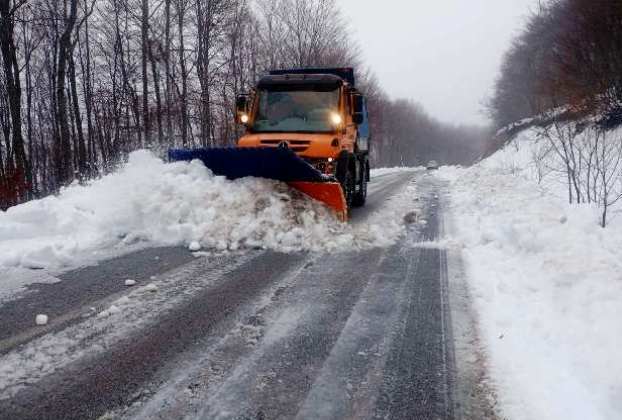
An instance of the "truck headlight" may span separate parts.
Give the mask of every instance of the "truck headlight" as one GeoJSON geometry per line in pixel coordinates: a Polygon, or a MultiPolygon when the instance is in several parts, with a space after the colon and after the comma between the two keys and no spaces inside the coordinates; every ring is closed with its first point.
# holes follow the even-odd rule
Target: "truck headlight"
{"type": "Polygon", "coordinates": [[[331,118],[331,122],[336,126],[340,125],[343,121],[343,119],[339,113],[333,112],[330,117],[331,118]]]}

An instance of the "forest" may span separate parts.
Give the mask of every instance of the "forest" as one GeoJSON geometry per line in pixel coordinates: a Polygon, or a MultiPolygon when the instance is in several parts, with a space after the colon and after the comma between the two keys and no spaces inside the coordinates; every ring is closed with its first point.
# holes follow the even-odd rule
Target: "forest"
{"type": "Polygon", "coordinates": [[[613,128],[622,122],[622,0],[554,0],[542,3],[531,15],[522,31],[515,39],[504,58],[499,79],[488,105],[490,114],[497,128],[556,109],[563,107],[567,118],[574,118],[594,114],[601,114],[603,124],[613,128]]]}
{"type": "Polygon", "coordinates": [[[430,117],[414,102],[389,98],[362,59],[361,52],[335,0],[0,0],[0,45],[1,49],[0,98],[0,209],[58,192],[63,186],[105,175],[121,165],[132,150],[149,148],[160,154],[172,146],[213,147],[233,145],[240,133],[234,122],[234,104],[237,94],[249,91],[258,78],[270,69],[330,66],[353,66],[358,72],[359,88],[369,96],[373,134],[372,163],[377,166],[414,165],[433,159],[448,163],[472,163],[480,153],[483,129],[446,126],[430,117]]]}
{"type": "Polygon", "coordinates": [[[536,128],[539,149],[534,153],[533,160],[540,182],[547,178],[557,178],[566,186],[569,204],[595,204],[602,210],[601,227],[607,226],[613,207],[622,202],[622,77],[622,1],[554,0],[540,5],[530,17],[505,56],[500,75],[489,103],[490,115],[500,133],[498,141],[511,141],[516,134],[529,128],[536,128]]]}

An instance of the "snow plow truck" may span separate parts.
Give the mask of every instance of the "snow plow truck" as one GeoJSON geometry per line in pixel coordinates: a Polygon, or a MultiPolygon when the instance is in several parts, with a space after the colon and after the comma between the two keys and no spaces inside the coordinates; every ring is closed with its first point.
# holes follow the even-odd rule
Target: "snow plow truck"
{"type": "Polygon", "coordinates": [[[251,93],[239,96],[236,101],[236,122],[245,126],[245,134],[238,140],[237,147],[169,151],[169,160],[174,161],[200,160],[217,175],[224,176],[232,180],[245,177],[257,177],[281,181],[333,209],[341,220],[347,220],[350,209],[365,205],[370,174],[369,156],[370,134],[366,100],[356,88],[353,68],[333,68],[328,69],[310,69],[276,70],[261,78],[251,93]]]}

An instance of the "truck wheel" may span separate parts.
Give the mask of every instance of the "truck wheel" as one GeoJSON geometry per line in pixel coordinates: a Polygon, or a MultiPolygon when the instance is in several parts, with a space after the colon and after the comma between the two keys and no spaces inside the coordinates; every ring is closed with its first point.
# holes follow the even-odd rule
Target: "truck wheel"
{"type": "Polygon", "coordinates": [[[361,172],[361,178],[358,185],[359,186],[358,191],[355,192],[352,202],[353,207],[362,207],[365,205],[367,196],[367,183],[368,185],[367,179],[368,163],[365,161],[364,165],[361,172]]]}
{"type": "Polygon", "coordinates": [[[345,185],[343,185],[345,197],[348,209],[354,208],[355,192],[356,185],[355,180],[355,175],[352,170],[348,170],[346,176],[345,185]]]}
{"type": "Polygon", "coordinates": [[[350,157],[347,152],[343,152],[338,159],[337,166],[336,176],[342,187],[348,209],[352,208],[354,199],[356,186],[355,173],[352,171],[350,163],[350,157]]]}

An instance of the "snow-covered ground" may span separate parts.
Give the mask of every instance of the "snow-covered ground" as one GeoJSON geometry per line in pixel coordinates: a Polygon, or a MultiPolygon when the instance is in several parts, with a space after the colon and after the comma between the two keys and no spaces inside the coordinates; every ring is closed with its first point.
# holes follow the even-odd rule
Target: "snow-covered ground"
{"type": "Polygon", "coordinates": [[[469,169],[451,167],[441,168],[439,176],[450,182],[451,222],[446,244],[460,247],[466,261],[469,286],[478,317],[490,375],[501,416],[510,420],[612,420],[622,418],[622,257],[622,214],[614,214],[609,227],[605,230],[598,226],[599,210],[589,206],[569,206],[563,185],[552,178],[538,184],[538,173],[531,160],[540,146],[533,139],[533,132],[527,131],[516,143],[469,169]]]}
{"type": "Polygon", "coordinates": [[[162,278],[156,278],[149,284],[137,286],[122,297],[109,301],[105,309],[92,307],[83,317],[82,321],[60,331],[39,337],[3,355],[0,359],[0,400],[11,398],[20,390],[82,358],[95,356],[103,353],[117,342],[155,323],[162,313],[192,298],[194,294],[213,284],[221,275],[235,269],[252,259],[254,255],[250,253],[241,253],[234,259],[227,259],[225,264],[217,259],[198,259],[189,265],[175,270],[162,278]]]}
{"type": "Polygon", "coordinates": [[[423,168],[403,167],[392,167],[390,168],[376,168],[371,170],[371,176],[372,178],[377,177],[381,177],[385,175],[388,175],[396,173],[413,171],[413,169],[421,169],[423,168]]]}
{"type": "MultiPolygon", "coordinates": [[[[199,258],[162,278],[153,277],[150,285],[125,280],[126,286],[135,286],[122,297],[114,296],[85,311],[80,322],[60,331],[41,336],[3,355],[0,365],[0,400],[11,398],[22,389],[78,360],[99,355],[121,340],[152,324],[165,311],[181,304],[231,271],[251,260],[260,252],[241,248],[270,248],[280,250],[324,250],[361,248],[391,245],[404,231],[403,216],[417,208],[416,192],[411,184],[375,214],[370,215],[369,222],[353,225],[339,222],[321,205],[303,197],[297,197],[282,184],[264,180],[249,179],[232,182],[214,176],[199,162],[167,164],[144,151],[131,154],[129,163],[120,171],[86,186],[71,186],[57,196],[25,204],[0,215],[0,304],[29,283],[59,281],[46,270],[62,264],[78,264],[92,258],[94,251],[105,257],[113,247],[119,251],[133,249],[128,245],[138,241],[146,245],[185,245],[196,250],[196,241],[202,250],[217,249],[238,250],[222,258],[199,258]],[[45,270],[28,270],[24,267],[45,267],[45,270]],[[6,282],[4,274],[14,280],[6,282]]],[[[277,321],[278,331],[273,329],[267,340],[277,339],[276,332],[282,333],[287,326],[277,321]]]]}
{"type": "Polygon", "coordinates": [[[174,245],[188,246],[192,251],[205,250],[233,251],[242,248],[266,248],[280,251],[356,249],[391,245],[403,232],[402,216],[413,208],[412,190],[397,198],[387,211],[366,223],[355,226],[340,222],[321,204],[295,193],[283,184],[266,180],[248,178],[232,182],[214,175],[199,162],[165,163],[146,150],[130,154],[129,162],[117,172],[84,186],[74,185],[64,189],[60,194],[14,207],[0,214],[0,272],[10,267],[56,269],[103,258],[139,247],[174,245]]]}

